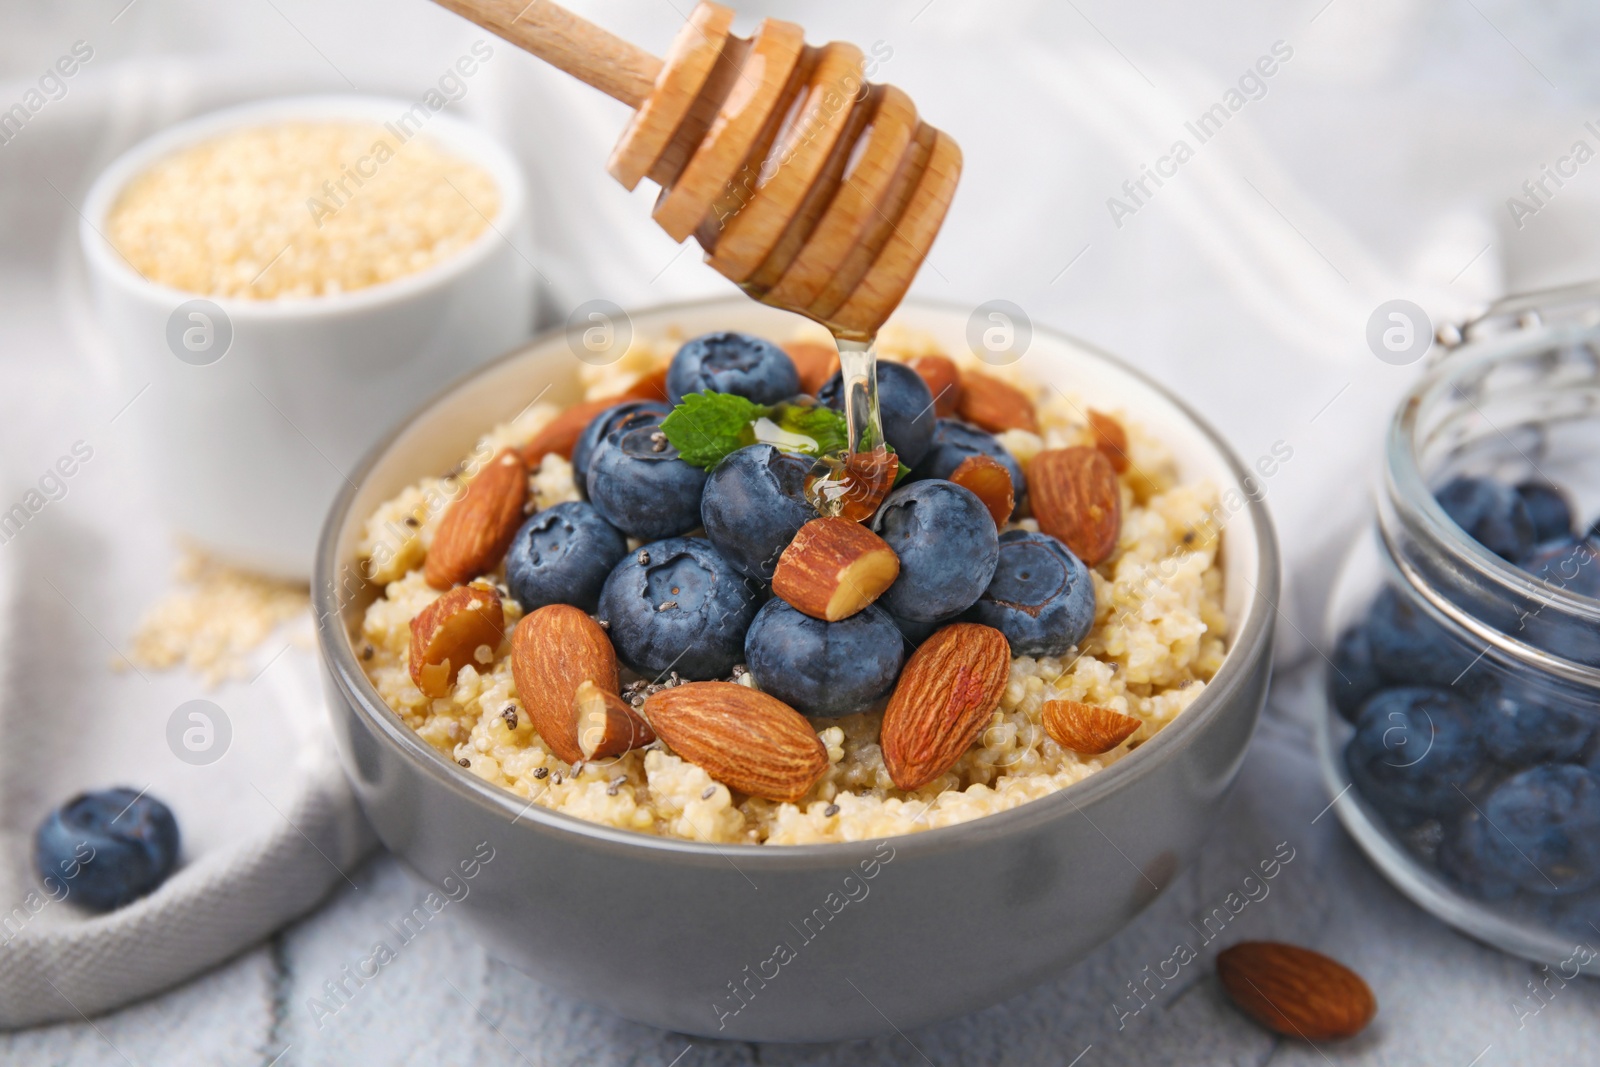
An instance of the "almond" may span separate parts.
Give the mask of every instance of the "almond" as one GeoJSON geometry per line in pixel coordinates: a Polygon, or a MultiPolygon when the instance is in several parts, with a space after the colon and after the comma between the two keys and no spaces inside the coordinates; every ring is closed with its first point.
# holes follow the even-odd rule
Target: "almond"
{"type": "Polygon", "coordinates": [[[773,593],[807,616],[833,622],[855,615],[881,596],[898,576],[900,567],[897,555],[879,536],[855,522],[836,517],[822,517],[805,523],[779,558],[772,579],[773,593]]]}
{"type": "Polygon", "coordinates": [[[740,792],[776,801],[795,802],[805,795],[829,767],[826,749],[805,717],[774,697],[734,682],[693,682],[661,690],[647,698],[643,712],[656,733],[678,755],[702,768],[710,777],[740,792]]]}
{"type": "Polygon", "coordinates": [[[1377,1006],[1372,990],[1360,976],[1342,964],[1318,952],[1285,943],[1259,941],[1238,943],[1217,955],[1216,966],[1221,984],[1239,1009],[1262,1026],[1279,1034],[1314,1041],[1352,1037],[1364,1029],[1376,1014],[1377,1006]]]}
{"type": "Polygon", "coordinates": [[[823,478],[816,475],[807,476],[806,491],[807,499],[814,501],[819,494],[823,500],[821,508],[851,522],[862,522],[873,515],[884,498],[893,487],[899,471],[899,457],[885,449],[881,448],[870,452],[856,452],[849,455],[841,467],[833,467],[823,478]]]}
{"type": "Polygon", "coordinates": [[[961,388],[957,410],[961,418],[993,433],[1016,429],[1037,433],[1038,427],[1033,404],[1027,394],[1017,387],[994,377],[974,371],[965,371],[961,378],[961,388]]]}
{"type": "Polygon", "coordinates": [[[542,428],[529,443],[523,446],[521,454],[525,463],[531,468],[537,467],[546,454],[554,454],[569,460],[579,438],[592,420],[598,415],[621,402],[621,398],[614,396],[577,404],[559,413],[542,428]]]}
{"type": "Polygon", "coordinates": [[[928,386],[933,396],[935,412],[938,417],[947,417],[955,414],[958,409],[962,390],[960,369],[947,355],[929,354],[913,357],[907,361],[907,365],[917,372],[928,386]]]}
{"type": "Polygon", "coordinates": [[[523,509],[528,497],[528,469],[514,449],[504,449],[476,475],[461,498],[454,502],[441,520],[425,563],[424,574],[428,585],[444,590],[482,575],[498,565],[525,516],[523,509]]]}
{"type": "Polygon", "coordinates": [[[1114,552],[1120,531],[1121,492],[1116,473],[1106,456],[1093,447],[1076,446],[1063,449],[1045,450],[1036,455],[1029,466],[1027,476],[1032,511],[1042,531],[1063,541],[1087,566],[1096,566],[1114,552]]]}
{"type": "Polygon", "coordinates": [[[807,341],[795,341],[784,345],[783,349],[790,357],[799,375],[802,392],[814,395],[841,366],[837,350],[831,345],[807,341]]]}
{"type": "Polygon", "coordinates": [[[601,688],[592,681],[586,679],[578,688],[574,700],[578,743],[585,761],[610,758],[654,742],[656,738],[649,725],[632,706],[619,695],[601,688]]]}
{"type": "Polygon", "coordinates": [[[520,699],[532,723],[552,752],[567,763],[577,763],[586,758],[578,737],[577,695],[585,681],[605,692],[614,694],[620,689],[616,654],[603,628],[580,609],[560,604],[542,607],[523,618],[513,631],[511,654],[513,676],[520,699]]]}
{"type": "Polygon", "coordinates": [[[949,480],[968,489],[978,496],[993,518],[998,530],[1008,521],[1015,507],[1014,489],[1010,473],[1004,464],[988,455],[972,455],[963,460],[950,475],[949,480]]]}
{"type": "Polygon", "coordinates": [[[1128,470],[1131,464],[1128,452],[1128,440],[1125,428],[1114,416],[1091,409],[1087,413],[1088,424],[1094,437],[1095,447],[1107,457],[1116,473],[1120,474],[1128,470]]]}
{"type": "Polygon", "coordinates": [[[646,400],[667,402],[669,398],[666,385],[666,380],[669,367],[664,365],[654,371],[648,372],[637,379],[623,392],[612,399],[613,403],[629,400],[646,400]]]}
{"type": "Polygon", "coordinates": [[[1084,755],[1099,755],[1110,751],[1120,745],[1142,725],[1141,720],[1098,706],[1071,700],[1054,700],[1044,703],[1042,718],[1045,732],[1063,747],[1084,755]]]}
{"type": "Polygon", "coordinates": [[[501,599],[495,589],[479,586],[458,586],[441,595],[414,617],[410,624],[409,670],[414,683],[427,696],[436,698],[448,695],[460,669],[470,662],[484,664],[476,658],[476,650],[485,645],[493,652],[504,638],[504,617],[501,599]]]}
{"type": "Polygon", "coordinates": [[[1010,648],[1000,630],[978,624],[956,623],[938,630],[917,649],[905,666],[883,716],[880,741],[885,763],[896,786],[907,791],[917,789],[950,770],[987,724],[999,704],[1009,676],[1010,648]]]}

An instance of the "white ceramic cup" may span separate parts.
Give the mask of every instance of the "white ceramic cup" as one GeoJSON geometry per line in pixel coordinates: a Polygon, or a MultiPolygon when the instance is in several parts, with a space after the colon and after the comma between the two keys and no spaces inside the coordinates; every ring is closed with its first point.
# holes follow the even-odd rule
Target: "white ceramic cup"
{"type": "Polygon", "coordinates": [[[525,251],[529,229],[526,183],[511,153],[486,134],[443,113],[428,113],[417,132],[490,174],[499,188],[499,213],[473,242],[441,263],[392,281],[331,296],[251,300],[191,293],[145,280],[107,243],[105,218],[124,186],[162,156],[229,130],[295,120],[351,120],[392,123],[419,109],[415,102],[371,97],[321,96],[264,101],[212,113],[172,126],[121,155],[95,182],[86,198],[80,236],[99,322],[122,362],[130,392],[142,389],[122,417],[148,462],[156,501],[178,533],[220,559],[279,577],[309,580],[316,538],[327,508],[358,459],[390,428],[449,382],[530,335],[535,295],[532,265],[525,251]]]}

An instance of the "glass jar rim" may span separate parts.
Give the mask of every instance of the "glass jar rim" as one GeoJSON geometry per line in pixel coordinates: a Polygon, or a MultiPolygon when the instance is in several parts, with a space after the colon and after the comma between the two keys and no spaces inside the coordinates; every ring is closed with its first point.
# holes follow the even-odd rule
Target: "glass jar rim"
{"type": "MultiPolygon", "coordinates": [[[[1400,576],[1452,622],[1515,658],[1593,686],[1600,677],[1600,667],[1567,660],[1493,627],[1435,590],[1403,560],[1387,522],[1390,515],[1424,548],[1442,557],[1486,588],[1502,594],[1508,603],[1526,602],[1552,608],[1574,621],[1600,629],[1600,601],[1555,587],[1496,554],[1466,533],[1436,500],[1421,465],[1419,435],[1428,412],[1449,399],[1472,401],[1458,384],[1503,363],[1600,338],[1600,326],[1586,321],[1531,325],[1469,340],[1440,358],[1405,392],[1390,421],[1385,448],[1384,506],[1379,509],[1380,534],[1400,576]]],[[[1506,434],[1489,423],[1503,438],[1506,434]]]]}

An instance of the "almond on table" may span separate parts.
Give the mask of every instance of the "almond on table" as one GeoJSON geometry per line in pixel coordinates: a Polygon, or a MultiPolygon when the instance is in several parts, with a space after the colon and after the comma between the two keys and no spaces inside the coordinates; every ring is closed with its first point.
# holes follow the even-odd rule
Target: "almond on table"
{"type": "Polygon", "coordinates": [[[856,522],[834,516],[815,519],[803,526],[780,557],[772,579],[773,593],[806,615],[832,622],[854,615],[876,600],[895,580],[899,573],[899,558],[881,538],[856,522]]]}
{"type": "Polygon", "coordinates": [[[1350,968],[1314,950],[1279,942],[1256,941],[1239,943],[1221,952],[1215,961],[1220,982],[1237,1007],[1260,1025],[1279,1034],[1307,1041],[1322,1041],[1352,1037],[1365,1029],[1377,1012],[1377,1002],[1368,984],[1350,968]]]}
{"type": "Polygon", "coordinates": [[[440,522],[425,564],[425,576],[431,586],[442,590],[482,575],[496,567],[506,553],[513,535],[524,519],[523,509],[528,497],[528,468],[514,449],[504,449],[477,474],[462,497],[453,503],[440,522]]]}

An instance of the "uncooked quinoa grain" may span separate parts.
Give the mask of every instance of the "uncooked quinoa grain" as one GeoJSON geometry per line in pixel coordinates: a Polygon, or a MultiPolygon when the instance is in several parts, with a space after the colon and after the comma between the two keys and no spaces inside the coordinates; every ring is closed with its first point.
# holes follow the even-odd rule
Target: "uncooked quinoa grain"
{"type": "MultiPolygon", "coordinates": [[[[421,570],[440,518],[457,489],[430,478],[404,490],[370,515],[359,550],[385,594],[367,608],[360,636],[378,650],[365,670],[385,702],[426,742],[445,753],[467,744],[477,751],[473,774],[544,807],[608,826],[703,842],[793,844],[864,840],[967,822],[1057,792],[1115,763],[1178,717],[1205,689],[1226,654],[1227,621],[1222,606],[1218,488],[1206,482],[1183,483],[1170,450],[1130,413],[1117,412],[1127,431],[1130,466],[1121,476],[1123,520],[1116,552],[1091,572],[1096,592],[1096,623],[1081,646],[1058,658],[1016,657],[995,716],[953,768],[918,791],[895,788],[879,749],[880,711],[812,722],[829,760],[822,777],[798,803],[780,803],[733,793],[659,742],[615,758],[610,780],[563,780],[564,765],[533,730],[506,732],[498,720],[502,708],[517,697],[506,639],[487,664],[464,665],[450,695],[432,700],[416,689],[408,671],[409,621],[441,594],[426,584],[421,570]],[[1088,702],[1140,719],[1141,725],[1125,745],[1101,756],[1083,757],[1056,744],[1042,728],[1042,705],[1055,698],[1088,702]],[[420,527],[406,528],[400,519],[416,515],[420,527]]],[[[1025,468],[1040,450],[1094,443],[1085,413],[1096,398],[1048,389],[1012,373],[1010,379],[1038,400],[1039,433],[1009,431],[1000,440],[1025,468]]],[[[635,377],[657,369],[677,345],[636,338],[624,358],[609,367],[581,369],[588,399],[617,394],[635,377]]],[[[528,442],[559,410],[537,403],[482,437],[471,455],[486,457],[528,442]]],[[[540,508],[576,498],[570,463],[552,454],[529,475],[540,508]]],[[[896,361],[937,350],[931,340],[889,327],[879,337],[880,356],[896,361]]],[[[636,707],[650,694],[681,682],[675,674],[662,683],[624,675],[623,696],[636,707]]],[[[508,597],[504,621],[508,637],[523,611],[508,597]]],[[[1009,528],[1037,530],[1035,520],[1023,518],[1009,528]]],[[[734,671],[736,682],[754,685],[747,672],[734,671]]],[[[482,464],[463,465],[468,480],[482,464]]]]}
{"type": "Polygon", "coordinates": [[[500,210],[500,193],[492,177],[479,166],[448,154],[426,136],[401,141],[382,126],[352,122],[294,122],[234,130],[173,153],[129,182],[105,220],[109,241],[147,279],[192,293],[250,299],[323,296],[359,289],[421,271],[458,252],[479,236],[500,210]]]}

